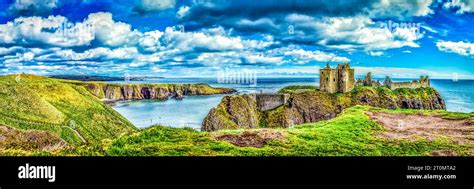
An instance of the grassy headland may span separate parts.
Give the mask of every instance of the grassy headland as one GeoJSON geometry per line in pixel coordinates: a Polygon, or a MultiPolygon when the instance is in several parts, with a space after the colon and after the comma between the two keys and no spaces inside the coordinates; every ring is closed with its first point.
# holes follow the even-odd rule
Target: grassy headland
{"type": "Polygon", "coordinates": [[[23,75],[19,76],[11,75],[0,77],[0,120],[0,124],[22,130],[36,130],[47,131],[58,135],[69,144],[74,145],[79,145],[85,142],[80,138],[82,137],[86,142],[93,142],[108,138],[114,138],[137,129],[126,119],[110,107],[100,101],[97,97],[93,95],[85,88],[79,85],[71,84],[62,80],[52,79],[45,77],[30,75],[23,75]]]}

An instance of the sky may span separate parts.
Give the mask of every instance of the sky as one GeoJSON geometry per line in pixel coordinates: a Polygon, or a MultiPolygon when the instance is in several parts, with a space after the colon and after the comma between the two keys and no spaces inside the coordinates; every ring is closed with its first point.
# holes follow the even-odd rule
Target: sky
{"type": "Polygon", "coordinates": [[[225,70],[241,71],[252,70],[262,76],[281,76],[298,77],[318,75],[319,69],[328,63],[332,66],[349,61],[358,76],[371,72],[375,77],[416,78],[425,74],[433,78],[445,78],[474,79],[474,0],[322,0],[316,1],[294,0],[240,0],[236,1],[218,0],[0,0],[0,74],[28,73],[42,75],[80,75],[190,77],[212,77],[225,70]]]}

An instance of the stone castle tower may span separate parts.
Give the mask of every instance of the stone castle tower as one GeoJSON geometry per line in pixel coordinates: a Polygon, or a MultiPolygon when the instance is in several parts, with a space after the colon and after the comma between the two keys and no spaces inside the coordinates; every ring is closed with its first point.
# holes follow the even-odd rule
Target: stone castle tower
{"type": "Polygon", "coordinates": [[[328,63],[325,68],[321,69],[320,70],[320,90],[325,92],[334,93],[339,92],[343,93],[351,91],[354,88],[355,84],[354,69],[351,69],[349,63],[345,63],[343,64],[339,64],[336,69],[331,68],[328,63]]]}

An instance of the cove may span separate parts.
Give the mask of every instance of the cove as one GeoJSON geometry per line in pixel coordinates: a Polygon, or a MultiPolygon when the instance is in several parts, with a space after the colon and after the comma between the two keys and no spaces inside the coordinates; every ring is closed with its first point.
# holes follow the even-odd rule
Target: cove
{"type": "Polygon", "coordinates": [[[165,126],[178,127],[178,128],[189,127],[197,130],[201,129],[202,122],[210,109],[216,106],[224,95],[199,95],[195,96],[187,96],[182,100],[169,99],[165,101],[155,100],[130,100],[117,102],[113,108],[128,119],[136,126],[139,128],[145,128],[157,124],[165,126]]]}

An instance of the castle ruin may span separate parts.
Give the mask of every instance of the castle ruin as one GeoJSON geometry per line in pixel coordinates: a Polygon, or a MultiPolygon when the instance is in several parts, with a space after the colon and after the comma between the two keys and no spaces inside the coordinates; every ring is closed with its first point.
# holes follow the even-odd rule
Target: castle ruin
{"type": "Polygon", "coordinates": [[[329,64],[327,64],[325,68],[321,69],[320,70],[320,90],[323,91],[330,93],[334,93],[339,92],[343,93],[351,91],[354,88],[355,84],[354,73],[354,69],[351,69],[349,63],[343,63],[345,64],[340,64],[334,69],[329,66],[329,64]]]}
{"type": "Polygon", "coordinates": [[[430,87],[430,81],[428,76],[420,76],[420,80],[415,80],[408,82],[393,82],[389,76],[386,77],[382,85],[379,81],[372,80],[372,76],[370,72],[367,75],[362,81],[362,79],[354,80],[354,69],[351,69],[349,63],[344,63],[338,65],[336,69],[331,68],[328,63],[324,69],[320,69],[320,90],[326,92],[331,93],[335,93],[339,92],[341,93],[350,92],[356,86],[367,86],[378,87],[383,86],[393,90],[400,88],[421,88],[430,87]]]}
{"type": "Polygon", "coordinates": [[[420,80],[414,80],[410,82],[392,82],[392,81],[389,76],[387,76],[384,82],[384,86],[392,90],[394,90],[400,88],[423,88],[430,87],[430,81],[428,77],[429,76],[420,76],[420,80]]]}
{"type": "Polygon", "coordinates": [[[364,79],[362,80],[363,79],[358,79],[356,83],[356,86],[370,86],[377,87],[381,86],[380,82],[376,80],[372,80],[372,77],[371,72],[368,72],[364,79]]]}

